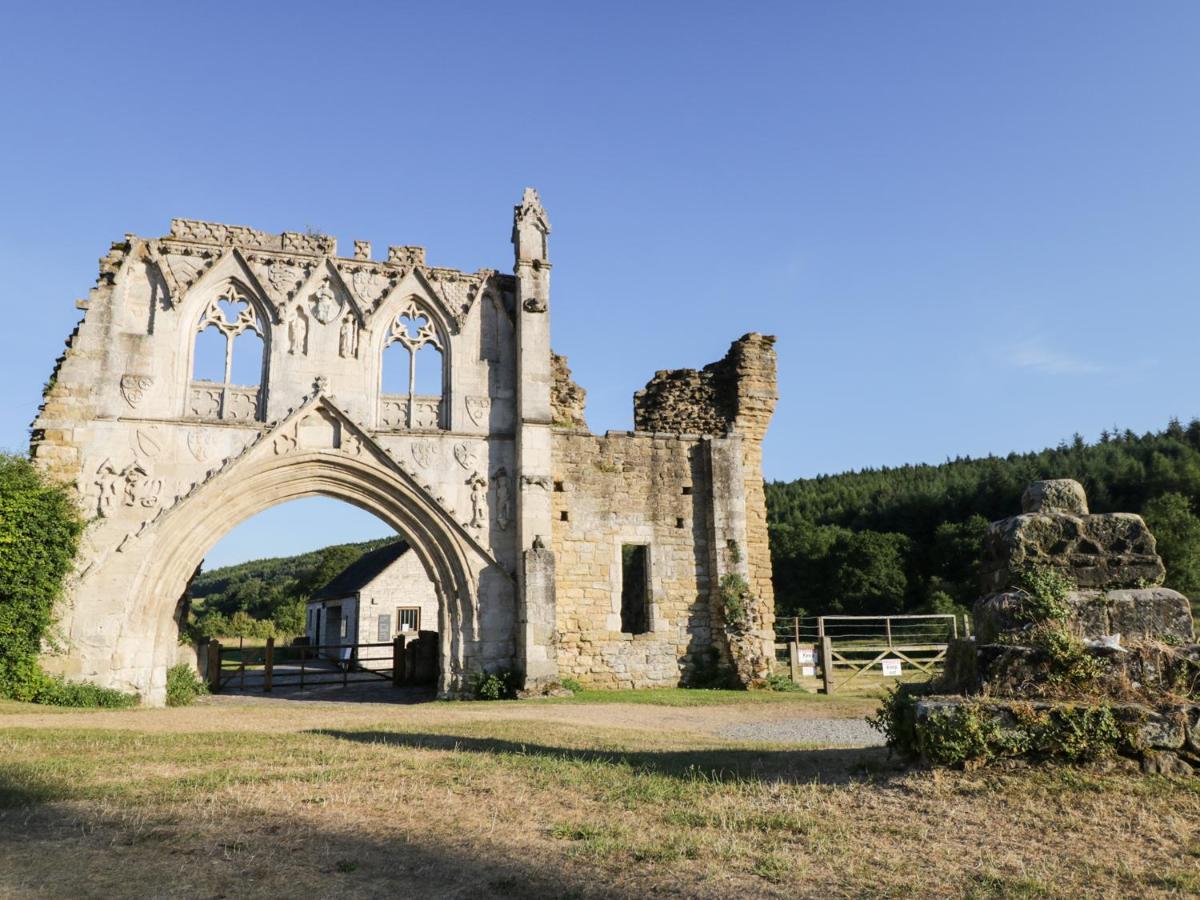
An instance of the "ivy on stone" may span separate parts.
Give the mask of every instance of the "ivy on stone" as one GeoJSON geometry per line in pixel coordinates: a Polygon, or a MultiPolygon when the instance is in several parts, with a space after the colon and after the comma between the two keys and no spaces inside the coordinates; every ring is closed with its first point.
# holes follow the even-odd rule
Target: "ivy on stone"
{"type": "Polygon", "coordinates": [[[49,481],[26,457],[0,453],[0,694],[17,699],[32,700],[48,686],[37,661],[44,641],[49,639],[55,605],[72,566],[84,523],[66,487],[49,481]]]}

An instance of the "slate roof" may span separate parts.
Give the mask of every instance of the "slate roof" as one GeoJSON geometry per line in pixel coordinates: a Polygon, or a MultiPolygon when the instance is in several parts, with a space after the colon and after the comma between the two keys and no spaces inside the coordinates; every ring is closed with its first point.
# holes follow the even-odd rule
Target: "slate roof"
{"type": "Polygon", "coordinates": [[[358,592],[380,574],[410,548],[406,541],[400,540],[376,549],[365,554],[337,575],[311,597],[309,601],[332,600],[346,598],[358,592]]]}

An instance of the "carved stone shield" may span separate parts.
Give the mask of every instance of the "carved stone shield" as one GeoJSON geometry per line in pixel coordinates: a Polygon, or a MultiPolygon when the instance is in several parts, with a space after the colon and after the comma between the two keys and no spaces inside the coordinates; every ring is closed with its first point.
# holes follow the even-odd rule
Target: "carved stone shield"
{"type": "Polygon", "coordinates": [[[466,410],[473,423],[478,426],[483,425],[487,418],[491,405],[491,398],[483,396],[467,396],[465,399],[466,410]]]}
{"type": "Polygon", "coordinates": [[[453,453],[456,460],[464,469],[469,470],[475,467],[478,459],[478,454],[476,449],[465,442],[459,442],[454,447],[453,453]]]}
{"type": "Polygon", "coordinates": [[[120,389],[124,398],[131,408],[136,408],[152,385],[154,380],[153,376],[132,374],[125,374],[120,381],[120,389]]]}
{"type": "Polygon", "coordinates": [[[423,468],[428,468],[433,461],[436,453],[436,445],[433,441],[427,440],[418,440],[412,444],[411,451],[414,461],[423,468]]]}
{"type": "Polygon", "coordinates": [[[215,441],[211,432],[201,429],[192,429],[187,436],[187,446],[194,458],[199,462],[205,462],[213,456],[215,448],[215,441]]]}

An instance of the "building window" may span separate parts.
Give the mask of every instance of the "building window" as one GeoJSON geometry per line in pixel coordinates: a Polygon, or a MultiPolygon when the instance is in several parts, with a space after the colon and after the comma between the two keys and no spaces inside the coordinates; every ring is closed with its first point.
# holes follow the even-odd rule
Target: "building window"
{"type": "Polygon", "coordinates": [[[258,388],[263,379],[264,345],[262,326],[247,293],[236,284],[232,284],[208,304],[197,321],[193,352],[192,385],[189,397],[189,414],[210,418],[253,420],[258,417],[258,388]]]}
{"type": "Polygon", "coordinates": [[[445,387],[444,341],[431,316],[410,300],[388,326],[384,344],[381,423],[388,428],[412,428],[427,429],[444,427],[442,405],[445,387]]]}
{"type": "Polygon", "coordinates": [[[397,625],[398,631],[402,633],[409,632],[418,632],[420,629],[420,609],[417,607],[402,607],[397,609],[397,625]]]}
{"type": "Polygon", "coordinates": [[[378,618],[378,624],[377,641],[384,642],[390,641],[392,637],[391,630],[391,616],[388,614],[380,614],[378,618]]]}
{"type": "Polygon", "coordinates": [[[648,545],[622,545],[621,629],[623,633],[638,634],[646,633],[649,629],[648,574],[648,545]]]}

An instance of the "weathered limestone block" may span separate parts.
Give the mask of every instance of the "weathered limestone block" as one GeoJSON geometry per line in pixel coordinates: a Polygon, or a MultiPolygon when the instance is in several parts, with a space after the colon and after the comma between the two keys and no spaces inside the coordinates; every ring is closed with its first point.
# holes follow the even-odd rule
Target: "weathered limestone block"
{"type": "Polygon", "coordinates": [[[1032,482],[1022,495],[1022,509],[1024,513],[1061,512],[1084,517],[1089,513],[1086,495],[1082,486],[1077,481],[1070,479],[1052,479],[1032,482]]]}
{"type": "Polygon", "coordinates": [[[981,567],[982,589],[989,594],[1004,591],[1017,584],[1022,573],[1032,565],[1065,570],[1079,588],[1123,588],[1160,584],[1166,574],[1152,535],[1140,516],[1124,513],[1079,516],[1057,512],[1024,514],[990,524],[984,539],[984,557],[981,567]]]}
{"type": "Polygon", "coordinates": [[[1192,641],[1195,635],[1190,603],[1186,597],[1174,590],[1159,587],[1150,589],[1120,590],[1107,591],[1105,597],[1109,634],[1121,634],[1126,640],[1139,640],[1192,641]]]}
{"type": "MultiPolygon", "coordinates": [[[[1065,600],[1071,609],[1066,624],[1073,632],[1085,639],[1098,639],[1107,635],[1121,634],[1123,641],[1159,640],[1170,642],[1188,642],[1195,638],[1189,600],[1174,590],[1159,587],[1142,589],[1124,589],[1105,591],[1090,590],[1071,592],[1065,600]]],[[[973,606],[973,619],[977,638],[983,644],[995,642],[1005,635],[1018,635],[1030,624],[1031,616],[1025,612],[1029,599],[1020,591],[1009,591],[981,598],[973,606]]]]}

